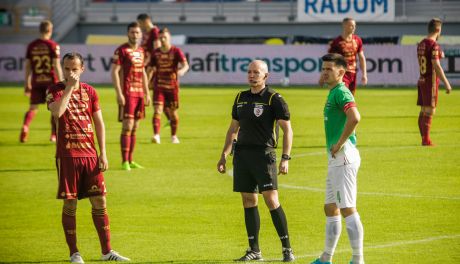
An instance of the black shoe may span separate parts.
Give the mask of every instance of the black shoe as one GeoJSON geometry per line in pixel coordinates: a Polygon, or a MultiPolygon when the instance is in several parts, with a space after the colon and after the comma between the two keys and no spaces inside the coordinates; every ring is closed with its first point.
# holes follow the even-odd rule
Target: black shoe
{"type": "Polygon", "coordinates": [[[250,249],[247,249],[245,255],[238,259],[235,259],[235,261],[263,261],[263,260],[262,256],[261,251],[257,252],[250,249]]]}
{"type": "Polygon", "coordinates": [[[294,257],[293,250],[290,248],[283,248],[283,262],[293,262],[295,259],[295,255],[294,257]]]}

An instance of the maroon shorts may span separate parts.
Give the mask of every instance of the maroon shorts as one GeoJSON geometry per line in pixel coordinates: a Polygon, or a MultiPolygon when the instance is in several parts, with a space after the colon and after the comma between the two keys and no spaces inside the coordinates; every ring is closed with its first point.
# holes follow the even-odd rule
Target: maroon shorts
{"type": "Polygon", "coordinates": [[[133,119],[137,120],[142,119],[145,117],[145,108],[144,101],[143,97],[125,97],[125,105],[119,107],[119,118],[118,118],[120,122],[124,119],[133,119]]]}
{"type": "Polygon", "coordinates": [[[45,84],[47,85],[37,85],[32,87],[31,91],[30,100],[30,104],[44,104],[46,101],[46,94],[47,88],[51,85],[45,84]]]}
{"type": "Polygon", "coordinates": [[[106,191],[103,174],[99,168],[98,157],[66,157],[64,158],[57,158],[56,163],[58,174],[58,188],[57,199],[81,199],[92,196],[105,195],[106,191]]]}
{"type": "Polygon", "coordinates": [[[418,89],[418,96],[417,105],[424,106],[428,106],[435,107],[437,106],[439,85],[439,80],[433,81],[429,79],[423,79],[419,80],[417,85],[418,89]]]}
{"type": "Polygon", "coordinates": [[[346,72],[343,78],[343,82],[344,82],[346,87],[351,91],[353,95],[355,94],[356,86],[356,73],[348,72],[346,72]]]}
{"type": "Polygon", "coordinates": [[[154,104],[162,104],[165,106],[169,107],[173,107],[177,109],[179,108],[179,90],[177,89],[155,89],[154,91],[153,98],[154,104]]]}

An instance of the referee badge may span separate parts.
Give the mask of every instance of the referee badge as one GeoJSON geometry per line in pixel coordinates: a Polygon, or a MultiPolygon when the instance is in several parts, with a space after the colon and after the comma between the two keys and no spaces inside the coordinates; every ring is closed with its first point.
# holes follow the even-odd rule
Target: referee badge
{"type": "Polygon", "coordinates": [[[254,108],[254,114],[256,117],[260,117],[262,115],[263,111],[263,105],[255,105],[254,108]]]}

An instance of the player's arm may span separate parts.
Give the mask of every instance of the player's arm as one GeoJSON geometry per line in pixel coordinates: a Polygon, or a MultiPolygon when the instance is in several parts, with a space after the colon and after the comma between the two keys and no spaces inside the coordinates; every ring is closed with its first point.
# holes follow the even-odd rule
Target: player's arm
{"type": "Polygon", "coordinates": [[[353,107],[348,108],[345,113],[347,118],[344,129],[337,143],[333,145],[332,146],[330,151],[332,156],[335,157],[335,153],[337,153],[342,147],[346,141],[355,130],[360,120],[361,119],[360,114],[356,106],[351,106],[353,107]]]}
{"type": "Polygon", "coordinates": [[[448,93],[449,94],[452,89],[450,84],[443,70],[439,59],[432,59],[432,65],[433,65],[437,75],[445,85],[446,93],[448,93]]]}
{"type": "Polygon", "coordinates": [[[29,59],[26,59],[25,66],[25,78],[24,93],[26,96],[30,96],[31,91],[32,87],[32,73],[31,64],[29,59]]]}
{"type": "Polygon", "coordinates": [[[56,71],[57,76],[59,81],[63,81],[64,80],[63,73],[61,65],[60,60],[59,58],[55,58],[54,60],[53,58],[53,66],[56,71]]]}
{"type": "Polygon", "coordinates": [[[116,91],[117,97],[117,101],[119,105],[124,105],[125,103],[125,99],[121,88],[120,77],[121,65],[113,63],[112,66],[111,74],[112,78],[112,81],[116,91]]]}
{"type": "Polygon", "coordinates": [[[160,38],[156,38],[153,42],[153,48],[154,50],[161,47],[161,43],[159,39],[160,38]]]}
{"type": "Polygon", "coordinates": [[[145,105],[148,106],[150,105],[150,101],[149,86],[149,80],[146,72],[144,67],[143,72],[143,86],[145,101],[145,105]]]}
{"type": "Polygon", "coordinates": [[[189,70],[189,65],[187,61],[187,60],[182,61],[184,62],[179,63],[178,68],[178,73],[177,71],[178,76],[182,76],[186,74],[185,73],[189,70]]]}
{"type": "Polygon", "coordinates": [[[223,149],[221,155],[220,159],[218,162],[217,166],[217,170],[221,173],[225,173],[226,169],[226,159],[231,152],[232,150],[233,141],[237,138],[237,136],[240,126],[238,121],[234,119],[232,119],[226,135],[226,137],[223,149]]]}
{"type": "MultiPolygon", "coordinates": [[[[291,151],[293,138],[293,132],[290,121],[288,120],[284,120],[280,119],[277,121],[283,132],[283,149],[282,154],[285,154],[289,156],[291,151]]],[[[283,174],[287,174],[288,172],[288,160],[286,159],[282,159],[280,160],[279,169],[279,173],[283,174]]]]}
{"type": "Polygon", "coordinates": [[[66,111],[72,92],[74,88],[72,85],[66,85],[66,88],[65,88],[62,96],[57,100],[49,104],[48,108],[50,111],[53,117],[57,118],[61,117],[64,112],[66,111]]]}
{"type": "Polygon", "coordinates": [[[108,169],[108,162],[106,153],[105,134],[105,126],[102,115],[102,110],[97,110],[99,111],[94,112],[92,116],[93,116],[93,121],[95,126],[95,130],[99,148],[100,153],[99,156],[99,167],[101,171],[104,171],[108,169]]]}
{"type": "Polygon", "coordinates": [[[362,76],[361,81],[363,85],[366,85],[367,83],[367,70],[366,59],[364,53],[364,51],[360,51],[358,54],[358,56],[360,64],[360,68],[362,72],[362,76]]]}

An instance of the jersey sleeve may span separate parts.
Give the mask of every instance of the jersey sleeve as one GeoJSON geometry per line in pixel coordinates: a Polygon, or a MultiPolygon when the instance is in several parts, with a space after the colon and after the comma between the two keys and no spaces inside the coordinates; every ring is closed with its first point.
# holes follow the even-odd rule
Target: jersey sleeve
{"type": "Polygon", "coordinates": [[[118,65],[122,65],[122,53],[121,48],[117,48],[114,53],[114,54],[112,58],[112,63],[118,65]]]}
{"type": "Polygon", "coordinates": [[[60,47],[57,43],[53,43],[53,45],[51,53],[51,58],[54,59],[59,59],[60,57],[60,47]]]}
{"type": "Polygon", "coordinates": [[[239,119],[237,111],[237,106],[241,93],[242,92],[238,93],[234,101],[234,103],[232,109],[232,119],[239,121],[239,119]]]}
{"type": "Polygon", "coordinates": [[[337,46],[336,40],[335,39],[333,40],[329,43],[328,53],[340,53],[340,51],[337,46]]]}
{"type": "Polygon", "coordinates": [[[156,66],[157,62],[157,59],[155,55],[155,51],[156,50],[152,51],[150,58],[149,66],[152,67],[156,67],[157,65],[156,66]]]}
{"type": "Polygon", "coordinates": [[[441,57],[441,51],[440,47],[436,42],[433,46],[433,48],[431,52],[431,60],[439,60],[441,57]]]}
{"type": "Polygon", "coordinates": [[[342,109],[345,113],[349,108],[353,107],[356,107],[356,104],[353,96],[351,92],[348,89],[344,90],[346,89],[342,90],[338,94],[337,92],[335,98],[336,102],[340,109],[342,109]]]}
{"type": "Polygon", "coordinates": [[[46,102],[48,109],[50,104],[56,101],[61,97],[63,93],[61,90],[57,89],[57,86],[53,85],[54,86],[50,86],[46,91],[46,102]]]}
{"type": "Polygon", "coordinates": [[[92,87],[90,85],[91,89],[91,112],[94,113],[100,110],[101,110],[99,102],[99,99],[96,90],[92,87]]]}
{"type": "Polygon", "coordinates": [[[286,121],[290,120],[290,114],[287,103],[286,103],[284,99],[280,94],[276,93],[272,96],[271,103],[272,104],[274,111],[275,119],[277,120],[281,119],[282,120],[286,120],[286,121]]]}
{"type": "Polygon", "coordinates": [[[357,53],[359,53],[363,51],[363,46],[362,39],[360,37],[356,36],[357,48],[357,53]]]}
{"type": "Polygon", "coordinates": [[[186,62],[186,58],[184,54],[181,49],[177,48],[176,51],[176,55],[178,59],[178,61],[179,63],[184,62],[186,62]]]}
{"type": "Polygon", "coordinates": [[[26,54],[26,59],[32,60],[31,59],[31,50],[32,46],[30,43],[27,47],[26,54]]]}

